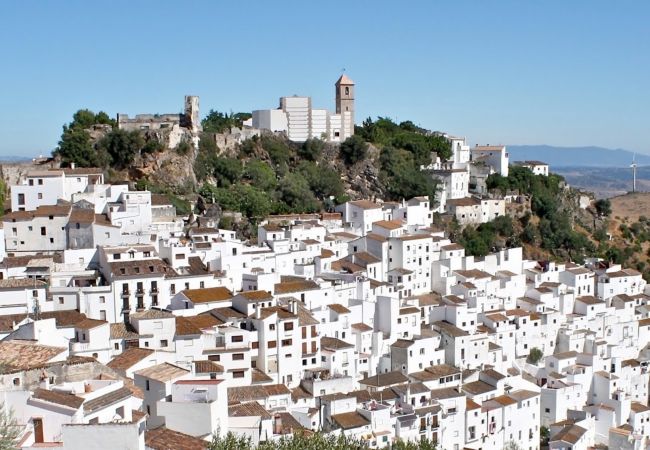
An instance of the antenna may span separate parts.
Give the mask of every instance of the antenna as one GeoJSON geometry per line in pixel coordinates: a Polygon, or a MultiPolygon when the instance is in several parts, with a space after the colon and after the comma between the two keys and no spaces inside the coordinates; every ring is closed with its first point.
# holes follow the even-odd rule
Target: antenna
{"type": "Polygon", "coordinates": [[[630,166],[632,169],[633,175],[633,179],[632,192],[635,193],[636,191],[636,175],[637,165],[635,161],[635,152],[633,155],[633,161],[631,165],[630,166]]]}

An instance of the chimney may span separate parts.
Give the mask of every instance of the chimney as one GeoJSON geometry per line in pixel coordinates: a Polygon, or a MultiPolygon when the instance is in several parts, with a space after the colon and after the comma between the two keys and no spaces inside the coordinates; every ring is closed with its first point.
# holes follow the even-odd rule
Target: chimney
{"type": "Polygon", "coordinates": [[[84,393],[89,393],[93,391],[92,387],[89,382],[88,384],[87,382],[85,383],[84,384],[84,393]]]}
{"type": "Polygon", "coordinates": [[[76,168],[76,164],[75,162],[71,162],[70,165],[71,169],[75,169],[76,168]]]}
{"type": "Polygon", "coordinates": [[[261,308],[259,304],[255,304],[254,306],[255,310],[255,317],[256,319],[260,319],[261,317],[261,308]]]}

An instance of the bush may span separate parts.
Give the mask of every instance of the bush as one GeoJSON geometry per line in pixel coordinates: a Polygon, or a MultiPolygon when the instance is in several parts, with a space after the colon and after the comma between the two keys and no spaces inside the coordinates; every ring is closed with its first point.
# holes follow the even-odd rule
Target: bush
{"type": "Polygon", "coordinates": [[[612,211],[611,206],[611,201],[608,199],[600,199],[596,201],[594,205],[599,216],[604,217],[602,216],[607,216],[611,215],[612,211]]]}
{"type": "Polygon", "coordinates": [[[532,347],[530,351],[527,360],[530,364],[537,365],[542,359],[544,355],[543,354],[542,350],[536,347],[532,347]]]}
{"type": "Polygon", "coordinates": [[[353,135],[340,144],[340,155],[347,165],[352,165],[364,159],[366,156],[368,148],[368,144],[364,141],[362,137],[357,135],[353,135]]]}
{"type": "Polygon", "coordinates": [[[192,150],[192,146],[189,142],[185,141],[181,141],[175,148],[175,151],[180,155],[184,156],[188,155],[191,151],[192,150]]]}
{"type": "Polygon", "coordinates": [[[319,139],[313,138],[304,142],[298,151],[298,156],[304,159],[311,161],[315,161],[319,160],[322,154],[325,145],[324,141],[319,139]]]}

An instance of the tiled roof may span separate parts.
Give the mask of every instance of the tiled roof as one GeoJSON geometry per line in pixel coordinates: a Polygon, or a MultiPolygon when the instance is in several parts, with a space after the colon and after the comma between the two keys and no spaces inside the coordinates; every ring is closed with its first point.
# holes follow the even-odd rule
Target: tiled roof
{"type": "Polygon", "coordinates": [[[354,206],[365,210],[368,209],[380,209],[382,205],[375,203],[368,200],[359,200],[355,201],[350,201],[349,203],[354,206]]]}
{"type": "Polygon", "coordinates": [[[44,288],[48,285],[45,282],[38,280],[22,278],[9,278],[0,280],[0,289],[37,289],[44,288]]]}
{"type": "Polygon", "coordinates": [[[325,350],[335,351],[345,349],[354,348],[354,345],[343,341],[337,338],[329,337],[321,337],[321,348],[325,350]]]}
{"type": "Polygon", "coordinates": [[[358,382],[366,386],[379,387],[386,387],[398,384],[407,383],[408,379],[405,375],[398,371],[394,371],[381,374],[370,376],[358,382]]]}
{"type": "Polygon", "coordinates": [[[104,320],[97,320],[87,318],[75,324],[75,328],[86,330],[88,330],[102,326],[108,324],[108,322],[104,320]]]}
{"type": "Polygon", "coordinates": [[[277,295],[281,295],[298,292],[311,290],[315,290],[320,289],[318,284],[311,280],[304,280],[300,281],[294,281],[284,282],[278,283],[274,285],[274,293],[277,295]]]}
{"type": "Polygon", "coordinates": [[[163,363],[137,371],[135,374],[161,382],[167,382],[177,378],[179,378],[189,373],[190,371],[168,363],[163,363]]]}
{"type": "Polygon", "coordinates": [[[167,311],[156,309],[149,309],[131,314],[130,317],[133,320],[150,320],[171,319],[176,317],[171,313],[167,311]]]}
{"type": "Polygon", "coordinates": [[[248,386],[230,387],[228,390],[228,403],[240,403],[264,399],[270,396],[283,395],[290,395],[291,393],[287,386],[282,384],[275,384],[271,385],[260,385],[248,386]]]}
{"type": "Polygon", "coordinates": [[[3,367],[5,373],[16,370],[26,370],[31,368],[40,367],[61,354],[67,352],[67,349],[62,347],[54,347],[42,345],[29,341],[25,341],[9,340],[0,342],[0,363],[3,367]]]}
{"type": "Polygon", "coordinates": [[[191,321],[187,318],[181,316],[177,316],[175,322],[175,328],[177,336],[182,336],[201,335],[202,333],[200,328],[198,327],[191,321]]]}
{"type": "Polygon", "coordinates": [[[110,368],[116,370],[127,370],[153,353],[153,350],[144,348],[132,347],[127,349],[122,353],[114,358],[105,365],[110,368]]]}
{"type": "Polygon", "coordinates": [[[496,389],[495,387],[483,381],[477,381],[471,382],[463,385],[463,390],[472,395],[476,395],[481,394],[492,391],[496,389]]]}
{"type": "Polygon", "coordinates": [[[333,303],[335,304],[331,304],[327,305],[328,308],[339,314],[344,314],[352,312],[349,309],[342,305],[337,303],[333,303]]]}
{"type": "Polygon", "coordinates": [[[164,427],[157,428],[145,431],[145,444],[148,449],[155,450],[203,450],[208,448],[209,443],[202,439],[178,432],[170,430],[164,427]]]}
{"type": "Polygon", "coordinates": [[[140,336],[133,328],[130,324],[128,325],[122,322],[118,323],[114,323],[110,324],[110,339],[124,339],[128,340],[133,339],[138,339],[140,336]]]}
{"type": "Polygon", "coordinates": [[[126,387],[123,387],[106,394],[89,400],[83,404],[84,411],[86,414],[90,414],[124,400],[133,396],[130,389],[126,387]]]}
{"type": "Polygon", "coordinates": [[[32,398],[67,407],[74,409],[79,409],[84,402],[84,398],[72,394],[59,391],[48,390],[46,389],[38,388],[32,393],[32,398]]]}
{"type": "Polygon", "coordinates": [[[560,441],[575,444],[579,441],[582,436],[586,433],[586,429],[574,424],[570,425],[567,425],[563,428],[556,434],[550,438],[550,442],[560,441]]]}
{"type": "Polygon", "coordinates": [[[239,295],[244,297],[250,301],[263,301],[271,299],[272,297],[271,293],[267,291],[245,291],[238,294],[239,295]]]}
{"type": "Polygon", "coordinates": [[[217,302],[231,300],[233,296],[231,291],[224,287],[211,287],[213,288],[195,289],[181,291],[185,296],[195,304],[200,303],[217,302]]]}
{"type": "Polygon", "coordinates": [[[224,368],[220,365],[213,361],[207,360],[201,360],[199,361],[194,361],[194,365],[195,373],[199,374],[216,373],[224,373],[224,368]]]}
{"type": "Polygon", "coordinates": [[[228,406],[228,417],[259,417],[263,420],[267,420],[272,418],[271,414],[262,406],[257,402],[254,401],[228,406]]]}
{"type": "Polygon", "coordinates": [[[365,417],[358,413],[357,411],[331,415],[331,419],[341,428],[344,430],[348,430],[365,426],[370,425],[370,423],[365,417]]]}
{"type": "Polygon", "coordinates": [[[131,276],[164,275],[175,275],[175,272],[160,259],[147,259],[143,260],[121,261],[109,262],[111,272],[114,277],[131,276]]]}

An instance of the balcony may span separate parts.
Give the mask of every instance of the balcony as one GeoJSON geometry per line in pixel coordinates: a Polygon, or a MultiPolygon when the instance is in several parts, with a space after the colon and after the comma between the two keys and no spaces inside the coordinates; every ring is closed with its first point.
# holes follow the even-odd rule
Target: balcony
{"type": "Polygon", "coordinates": [[[126,297],[130,297],[131,293],[129,290],[123,290],[121,293],[121,297],[125,298],[126,297]]]}
{"type": "Polygon", "coordinates": [[[70,342],[70,346],[69,351],[75,353],[88,351],[90,347],[90,344],[86,342],[76,342],[78,341],[71,340],[70,342]]]}
{"type": "Polygon", "coordinates": [[[136,296],[140,297],[144,296],[144,289],[137,289],[136,292],[136,296]]]}
{"type": "Polygon", "coordinates": [[[158,294],[159,292],[159,291],[158,287],[154,287],[152,286],[150,290],[151,293],[154,294],[158,294]]]}

